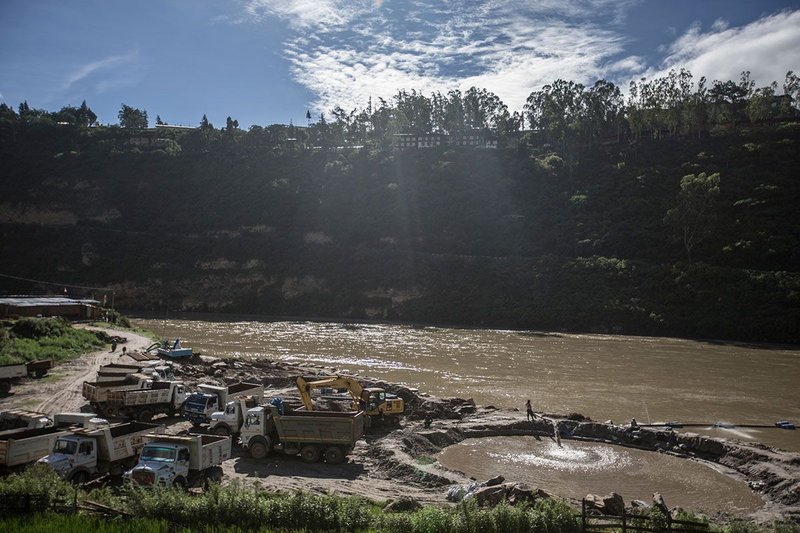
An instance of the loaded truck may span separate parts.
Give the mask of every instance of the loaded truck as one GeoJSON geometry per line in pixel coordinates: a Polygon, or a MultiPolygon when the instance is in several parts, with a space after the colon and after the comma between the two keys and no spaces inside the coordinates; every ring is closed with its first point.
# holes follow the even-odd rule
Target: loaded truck
{"type": "Polygon", "coordinates": [[[184,404],[188,395],[188,391],[182,382],[174,381],[164,382],[150,382],[147,388],[128,390],[110,390],[107,395],[107,411],[110,416],[122,416],[135,419],[144,422],[151,420],[155,415],[164,413],[171,416],[180,411],[184,404]]]}
{"type": "Polygon", "coordinates": [[[110,417],[115,415],[115,411],[107,405],[108,393],[115,390],[132,390],[143,389],[152,381],[143,376],[134,374],[114,381],[92,382],[84,382],[82,388],[82,397],[94,408],[97,413],[110,417]]]}
{"type": "Polygon", "coordinates": [[[175,436],[159,435],[149,435],[140,455],[138,464],[124,474],[124,482],[144,487],[153,487],[157,486],[186,488],[195,486],[205,481],[222,481],[222,471],[221,464],[231,457],[231,437],[209,435],[175,436]]]}
{"type": "Polygon", "coordinates": [[[120,364],[111,363],[100,367],[97,374],[97,382],[119,381],[129,376],[142,377],[146,379],[157,379],[171,381],[175,380],[172,366],[155,364],[145,365],[120,364]]]}
{"type": "Polygon", "coordinates": [[[263,459],[272,451],[278,451],[288,455],[300,455],[305,462],[313,463],[323,458],[328,464],[338,464],[344,462],[346,455],[352,451],[358,439],[363,436],[365,416],[363,412],[319,412],[297,411],[281,414],[281,407],[274,405],[267,405],[249,409],[240,436],[242,445],[254,459],[263,459]]]}
{"type": "Polygon", "coordinates": [[[214,434],[219,435],[225,435],[238,436],[244,423],[248,410],[258,406],[260,397],[249,396],[240,397],[233,401],[228,402],[224,411],[218,411],[211,414],[210,419],[209,431],[214,434]]]}
{"type": "Polygon", "coordinates": [[[34,462],[51,453],[57,439],[62,436],[67,435],[69,428],[86,427],[96,427],[96,424],[105,423],[103,419],[97,419],[95,414],[81,413],[65,413],[55,415],[51,425],[45,427],[12,429],[0,432],[0,471],[11,471],[34,462]]]}
{"type": "Polygon", "coordinates": [[[35,361],[25,363],[0,365],[0,395],[7,395],[10,391],[13,384],[18,382],[20,378],[29,376],[34,377],[41,377],[45,375],[50,368],[52,368],[53,364],[51,359],[35,361]]]}
{"type": "Polygon", "coordinates": [[[187,399],[183,409],[183,417],[196,426],[209,422],[212,414],[218,411],[232,401],[245,396],[255,396],[259,398],[263,395],[263,385],[243,382],[226,386],[219,386],[201,383],[198,387],[199,391],[192,393],[187,399]]]}
{"type": "Polygon", "coordinates": [[[0,413],[0,431],[16,429],[35,429],[53,426],[54,422],[52,418],[43,413],[19,409],[6,410],[0,413]]]}
{"type": "Polygon", "coordinates": [[[39,460],[40,463],[49,465],[60,477],[76,484],[81,484],[104,475],[120,476],[128,468],[135,464],[139,452],[144,445],[145,436],[156,431],[163,431],[163,426],[138,422],[110,425],[106,422],[102,427],[73,429],[57,437],[49,455],[39,460]]]}

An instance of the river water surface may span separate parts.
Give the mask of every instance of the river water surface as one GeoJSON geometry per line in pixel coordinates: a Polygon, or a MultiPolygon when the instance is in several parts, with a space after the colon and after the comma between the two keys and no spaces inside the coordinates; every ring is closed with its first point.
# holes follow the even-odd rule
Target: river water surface
{"type": "MultiPolygon", "coordinates": [[[[471,398],[478,404],[521,408],[524,417],[524,401],[530,397],[536,411],[561,414],[578,412],[597,420],[624,423],[634,417],[641,423],[671,421],[701,424],[688,430],[720,437],[755,440],[793,451],[800,451],[800,432],[769,428],[714,427],[716,423],[771,425],[781,418],[800,423],[800,350],[679,339],[570,334],[543,334],[531,332],[296,321],[268,322],[205,317],[201,320],[175,319],[135,319],[133,323],[171,339],[179,336],[183,343],[207,355],[220,357],[267,358],[293,363],[311,363],[405,384],[437,396],[471,398]]],[[[533,473],[530,481],[547,489],[545,474],[564,481],[554,492],[566,495],[587,486],[586,477],[598,480],[597,493],[615,490],[628,498],[647,499],[656,489],[676,498],[703,496],[702,503],[708,509],[738,513],[758,505],[759,499],[742,483],[736,483],[704,466],[654,454],[594,444],[565,441],[565,450],[555,450],[544,438],[541,444],[530,439],[498,447],[490,441],[459,445],[445,451],[440,460],[448,466],[479,477],[484,473],[471,470],[479,463],[492,469],[510,468],[516,473],[533,473]],[[565,475],[564,468],[580,467],[579,456],[590,465],[565,475]],[[602,462],[611,455],[619,460],[602,462]]],[[[669,506],[679,502],[667,499],[669,506]]]]}

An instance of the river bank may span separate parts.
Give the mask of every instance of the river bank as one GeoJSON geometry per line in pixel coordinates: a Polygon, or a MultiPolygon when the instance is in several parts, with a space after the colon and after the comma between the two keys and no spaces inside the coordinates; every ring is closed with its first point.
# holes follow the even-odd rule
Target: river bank
{"type": "MultiPolygon", "coordinates": [[[[404,398],[407,406],[407,415],[401,428],[379,428],[360,441],[347,462],[341,465],[307,464],[298,459],[271,456],[262,461],[253,460],[239,449],[235,449],[233,460],[224,463],[225,483],[242,479],[269,491],[303,490],[325,494],[332,492],[381,500],[412,499],[421,504],[447,504],[446,489],[453,485],[466,485],[473,482],[466,474],[445,468],[432,459],[443,449],[471,438],[538,435],[545,439],[553,435],[553,425],[557,425],[561,439],[577,439],[610,443],[674,455],[691,461],[701,461],[748,485],[765,500],[765,505],[748,516],[762,523],[782,519],[797,520],[800,515],[800,455],[757,444],[718,439],[666,430],[645,429],[635,432],[621,426],[597,423],[576,414],[540,413],[541,418],[531,424],[519,410],[477,404],[469,399],[432,397],[403,385],[361,377],[362,384],[382,386],[404,398]]],[[[201,382],[223,384],[240,381],[258,381],[267,387],[267,397],[280,396],[290,403],[300,404],[294,380],[297,375],[333,373],[341,369],[320,366],[289,364],[281,361],[202,357],[195,357],[185,362],[174,362],[177,376],[191,387],[201,382]]],[[[12,396],[0,400],[0,408],[17,407],[33,408],[50,413],[88,409],[80,395],[81,381],[91,380],[100,364],[124,361],[119,352],[101,351],[73,361],[56,370],[59,378],[45,385],[24,382],[12,396]]],[[[152,342],[148,337],[123,330],[114,330],[113,334],[127,337],[130,351],[142,349],[152,342]]],[[[191,424],[178,418],[158,418],[171,433],[189,432],[191,424]]],[[[548,486],[527,487],[533,494],[548,494],[548,486]]],[[[318,406],[333,409],[336,403],[318,406]]]]}

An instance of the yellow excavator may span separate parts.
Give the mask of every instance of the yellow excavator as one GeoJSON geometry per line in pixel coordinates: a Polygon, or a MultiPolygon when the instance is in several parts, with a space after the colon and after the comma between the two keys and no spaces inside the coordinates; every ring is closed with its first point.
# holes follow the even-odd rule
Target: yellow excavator
{"type": "Polygon", "coordinates": [[[398,426],[405,408],[403,399],[378,387],[364,388],[358,381],[351,377],[338,375],[322,377],[318,376],[307,377],[299,376],[296,381],[301,399],[307,411],[313,411],[313,404],[311,398],[311,390],[320,388],[341,389],[346,389],[352,398],[352,410],[364,411],[370,421],[382,420],[398,426]]]}

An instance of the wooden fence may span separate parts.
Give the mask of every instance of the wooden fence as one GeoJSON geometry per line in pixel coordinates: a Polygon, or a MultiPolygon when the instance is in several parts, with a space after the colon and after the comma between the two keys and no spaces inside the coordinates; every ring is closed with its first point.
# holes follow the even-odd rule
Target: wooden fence
{"type": "Polygon", "coordinates": [[[710,527],[707,523],[696,521],[674,519],[668,514],[664,515],[665,527],[651,527],[649,523],[650,515],[640,515],[630,514],[623,510],[622,516],[598,515],[590,514],[585,498],[582,502],[581,515],[581,532],[596,530],[619,529],[624,533],[631,532],[652,532],[657,533],[661,532],[708,533],[710,527]]]}

